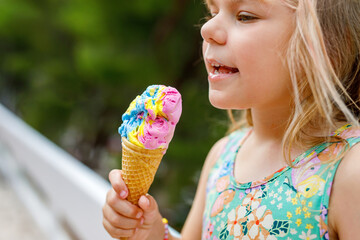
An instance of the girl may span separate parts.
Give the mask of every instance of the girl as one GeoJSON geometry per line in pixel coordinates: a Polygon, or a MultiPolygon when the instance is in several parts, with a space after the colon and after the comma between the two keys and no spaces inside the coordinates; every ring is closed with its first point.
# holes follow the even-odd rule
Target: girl
{"type": "MultiPolygon", "coordinates": [[[[228,109],[234,122],[234,131],[214,145],[205,162],[192,208],[181,233],[183,240],[202,239],[349,239],[359,238],[360,216],[360,174],[360,144],[359,110],[360,58],[360,1],[354,0],[206,0],[211,17],[202,27],[204,61],[208,74],[210,103],[217,108],[228,109]],[[245,110],[242,121],[235,121],[230,110],[245,110]]],[[[126,201],[127,189],[122,179],[120,170],[113,170],[109,177],[113,187],[108,193],[103,210],[105,228],[114,238],[127,237],[131,239],[176,239],[166,233],[156,201],[150,195],[142,196],[137,207],[126,201]]]]}

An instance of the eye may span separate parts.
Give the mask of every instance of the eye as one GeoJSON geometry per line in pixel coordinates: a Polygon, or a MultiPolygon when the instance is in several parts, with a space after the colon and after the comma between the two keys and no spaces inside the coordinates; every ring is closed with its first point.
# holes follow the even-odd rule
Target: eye
{"type": "Polygon", "coordinates": [[[253,21],[259,18],[257,17],[256,17],[247,13],[241,13],[237,15],[237,20],[242,22],[246,22],[253,21]]]}

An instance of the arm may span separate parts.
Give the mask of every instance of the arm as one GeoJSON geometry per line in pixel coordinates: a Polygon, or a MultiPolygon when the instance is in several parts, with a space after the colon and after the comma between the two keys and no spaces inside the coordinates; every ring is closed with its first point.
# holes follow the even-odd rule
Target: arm
{"type": "MultiPolygon", "coordinates": [[[[219,157],[222,150],[227,141],[226,137],[220,140],[213,146],[208,155],[205,161],[199,181],[198,186],[192,206],[181,233],[181,240],[194,240],[201,239],[202,225],[202,221],[203,213],[205,205],[206,189],[206,185],[209,173],[211,168],[219,157]]],[[[176,238],[171,238],[172,240],[176,240],[176,238]]]]}
{"type": "Polygon", "coordinates": [[[349,150],[341,162],[337,170],[334,181],[329,206],[329,215],[328,215],[330,231],[330,237],[336,239],[336,234],[339,239],[344,240],[357,238],[360,225],[360,174],[360,144],[357,144],[349,150]],[[332,232],[334,236],[331,236],[332,232]]]}

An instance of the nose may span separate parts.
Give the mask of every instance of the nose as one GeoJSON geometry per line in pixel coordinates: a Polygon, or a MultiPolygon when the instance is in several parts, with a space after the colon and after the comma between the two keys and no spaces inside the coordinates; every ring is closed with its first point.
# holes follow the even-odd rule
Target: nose
{"type": "Polygon", "coordinates": [[[222,17],[218,14],[204,24],[201,29],[201,33],[203,40],[211,44],[225,45],[227,37],[227,33],[225,27],[226,26],[224,22],[222,22],[221,18],[222,17]]]}

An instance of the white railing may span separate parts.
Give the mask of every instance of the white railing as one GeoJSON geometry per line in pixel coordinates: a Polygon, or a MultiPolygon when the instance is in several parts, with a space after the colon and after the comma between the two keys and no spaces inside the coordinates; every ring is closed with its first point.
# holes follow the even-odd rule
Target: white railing
{"type": "Polygon", "coordinates": [[[105,199],[106,193],[110,187],[109,183],[97,174],[40,134],[0,104],[0,171],[7,178],[18,195],[48,239],[65,240],[73,239],[90,240],[102,240],[111,239],[102,226],[102,209],[105,199]]]}
{"type": "Polygon", "coordinates": [[[102,206],[104,202],[106,193],[110,186],[105,180],[30,127],[0,104],[0,139],[2,155],[0,159],[0,167],[20,197],[38,224],[46,234],[48,239],[71,239],[70,235],[75,235],[79,239],[90,240],[111,239],[102,226],[102,206]]]}

